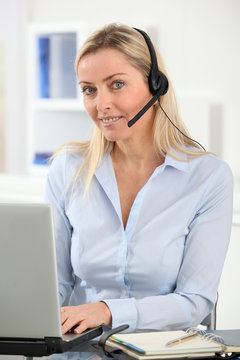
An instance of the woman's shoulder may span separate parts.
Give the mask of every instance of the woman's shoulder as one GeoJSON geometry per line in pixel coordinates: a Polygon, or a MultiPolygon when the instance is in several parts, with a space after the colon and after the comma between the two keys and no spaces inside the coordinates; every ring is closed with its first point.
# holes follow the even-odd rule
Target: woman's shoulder
{"type": "Polygon", "coordinates": [[[81,146],[81,144],[68,144],[64,145],[56,151],[52,158],[50,162],[50,173],[52,173],[58,176],[62,174],[67,178],[72,177],[75,173],[81,166],[85,158],[86,148],[85,146],[81,146]]]}
{"type": "Polygon", "coordinates": [[[226,161],[215,155],[211,153],[207,153],[197,157],[191,161],[189,163],[190,170],[194,172],[198,172],[200,174],[204,174],[209,177],[212,176],[216,176],[219,178],[231,180],[233,177],[232,171],[229,165],[226,161]]]}
{"type": "Polygon", "coordinates": [[[206,166],[206,165],[210,168],[216,169],[217,168],[222,167],[226,167],[230,168],[227,162],[216,155],[212,153],[208,152],[206,154],[202,154],[194,158],[190,163],[192,162],[192,164],[200,166],[206,166]]]}
{"type": "Polygon", "coordinates": [[[75,142],[73,143],[65,144],[60,147],[56,151],[53,155],[52,160],[58,159],[59,162],[62,162],[67,159],[70,161],[81,161],[85,158],[86,152],[88,148],[88,143],[79,143],[75,142]]]}
{"type": "Polygon", "coordinates": [[[170,156],[173,156],[177,164],[185,163],[186,165],[184,168],[190,172],[196,172],[207,173],[209,174],[223,168],[226,172],[231,173],[231,169],[227,162],[222,159],[215,154],[208,152],[204,152],[200,149],[191,147],[185,147],[183,152],[178,149],[171,149],[170,156]]]}

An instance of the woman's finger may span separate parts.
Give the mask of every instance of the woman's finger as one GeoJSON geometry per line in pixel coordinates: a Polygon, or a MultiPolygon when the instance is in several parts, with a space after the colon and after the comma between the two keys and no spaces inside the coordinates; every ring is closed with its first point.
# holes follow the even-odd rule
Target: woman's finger
{"type": "Polygon", "coordinates": [[[79,325],[80,326],[78,326],[74,329],[74,333],[79,334],[83,332],[89,328],[88,324],[87,326],[87,321],[83,320],[79,325]]]}
{"type": "Polygon", "coordinates": [[[64,334],[74,327],[75,325],[79,325],[80,323],[80,319],[79,321],[77,317],[69,317],[71,318],[67,318],[65,322],[62,325],[62,333],[64,334]]]}

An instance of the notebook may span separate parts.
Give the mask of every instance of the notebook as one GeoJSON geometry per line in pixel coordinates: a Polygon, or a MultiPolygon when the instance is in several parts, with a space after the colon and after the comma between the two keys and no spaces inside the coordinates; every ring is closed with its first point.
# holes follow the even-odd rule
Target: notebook
{"type": "Polygon", "coordinates": [[[65,352],[73,347],[96,337],[102,333],[102,326],[91,329],[80,335],[69,333],[62,336],[60,310],[58,290],[55,245],[51,207],[46,204],[0,204],[0,287],[1,291],[0,302],[0,354],[6,354],[32,356],[44,356],[53,353],[65,352]]]}
{"type": "Polygon", "coordinates": [[[162,331],[138,333],[120,334],[116,334],[107,340],[106,345],[109,347],[119,349],[131,357],[142,360],[147,359],[176,358],[180,358],[187,357],[191,358],[206,357],[214,357],[216,353],[221,353],[225,350],[225,346],[222,339],[221,339],[215,335],[207,335],[206,332],[199,330],[192,329],[187,332],[181,330],[179,331],[162,331]]]}

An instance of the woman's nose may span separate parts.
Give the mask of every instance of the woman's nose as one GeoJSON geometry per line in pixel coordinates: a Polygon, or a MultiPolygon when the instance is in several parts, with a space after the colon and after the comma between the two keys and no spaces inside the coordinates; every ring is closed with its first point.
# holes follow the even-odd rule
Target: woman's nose
{"type": "Polygon", "coordinates": [[[103,112],[111,108],[111,94],[110,94],[106,91],[99,91],[97,95],[96,103],[97,109],[99,112],[103,112]]]}

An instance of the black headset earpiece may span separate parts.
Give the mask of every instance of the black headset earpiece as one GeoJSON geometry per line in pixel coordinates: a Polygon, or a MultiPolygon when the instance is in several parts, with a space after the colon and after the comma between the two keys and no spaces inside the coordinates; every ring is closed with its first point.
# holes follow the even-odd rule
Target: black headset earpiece
{"type": "Polygon", "coordinates": [[[133,28],[137,31],[143,36],[147,44],[149,51],[151,59],[151,68],[148,80],[150,92],[154,95],[159,92],[159,96],[161,96],[165,94],[168,90],[169,83],[167,78],[166,75],[159,70],[157,60],[156,54],[152,43],[150,38],[147,34],[147,33],[142,30],[135,28],[133,28]]]}

